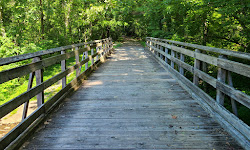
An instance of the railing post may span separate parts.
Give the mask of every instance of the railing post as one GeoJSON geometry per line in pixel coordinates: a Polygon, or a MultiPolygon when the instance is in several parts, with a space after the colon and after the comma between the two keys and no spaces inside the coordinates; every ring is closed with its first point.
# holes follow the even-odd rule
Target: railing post
{"type": "Polygon", "coordinates": [[[156,54],[155,48],[157,47],[155,47],[156,43],[155,45],[155,40],[152,40],[152,46],[153,48],[152,49],[155,56],[156,54]]]}
{"type": "Polygon", "coordinates": [[[108,47],[107,43],[107,39],[106,38],[104,43],[105,51],[104,56],[106,60],[106,56],[108,47]]]}
{"type": "Polygon", "coordinates": [[[100,61],[103,62],[104,62],[104,40],[102,40],[100,44],[100,51],[101,49],[100,57],[100,61]]]}
{"type": "MultiPolygon", "coordinates": [[[[206,62],[202,62],[202,68],[203,72],[207,73],[208,69],[207,67],[207,63],[206,62]]],[[[208,84],[205,82],[203,82],[204,90],[207,94],[208,91],[208,84]]],[[[207,51],[203,51],[202,53],[207,55],[206,52],[207,51]]]]}
{"type": "MultiPolygon", "coordinates": [[[[39,69],[41,70],[37,70],[35,71],[36,81],[36,85],[38,85],[42,83],[43,81],[43,69],[39,69]]],[[[40,107],[44,102],[44,91],[43,91],[37,95],[37,106],[40,107]]],[[[39,61],[42,59],[39,57],[35,57],[34,60],[35,58],[35,62],[39,61]]]]}
{"type": "MultiPolygon", "coordinates": [[[[100,52],[99,51],[99,46],[97,42],[96,44],[96,53],[100,52]]],[[[99,55],[96,56],[96,61],[100,60],[99,59],[99,55]]]]}
{"type": "MultiPolygon", "coordinates": [[[[81,61],[83,61],[85,56],[85,52],[83,52],[81,61]]],[[[80,73],[82,70],[82,64],[80,67],[80,73]]]]}
{"type": "MultiPolygon", "coordinates": [[[[92,47],[91,51],[91,55],[94,55],[94,49],[92,47]]],[[[94,63],[94,58],[92,56],[91,65],[95,64],[94,63]]]]}
{"type": "Polygon", "coordinates": [[[103,47],[104,49],[104,59],[106,57],[106,53],[107,47],[106,40],[105,38],[103,47]]]}
{"type": "MultiPolygon", "coordinates": [[[[196,59],[196,54],[194,57],[194,69],[193,78],[193,82],[197,87],[199,84],[199,77],[195,75],[195,69],[200,69],[200,60],[196,59]]],[[[200,50],[196,49],[195,48],[195,53],[193,54],[200,53],[200,50]]]]}
{"type": "Polygon", "coordinates": [[[159,41],[155,40],[155,48],[158,49],[157,51],[154,52],[156,52],[156,56],[159,57],[159,51],[158,53],[159,48],[159,46],[156,42],[157,42],[159,41]]]}
{"type": "MultiPolygon", "coordinates": [[[[175,52],[172,48],[171,50],[171,56],[174,57],[175,57],[175,52]]],[[[171,67],[174,68],[174,61],[171,60],[171,67]]],[[[173,44],[172,43],[172,45],[173,45],[173,44]]]]}
{"type": "MultiPolygon", "coordinates": [[[[225,83],[226,77],[226,70],[222,69],[223,68],[218,67],[217,80],[221,82],[225,83]]],[[[225,96],[223,92],[222,92],[218,89],[216,89],[216,100],[219,104],[223,106],[224,104],[224,98],[225,96]]],[[[221,55],[220,54],[219,58],[226,58],[225,56],[221,55]]]]}
{"type": "MultiPolygon", "coordinates": [[[[88,57],[88,52],[90,49],[90,48],[87,44],[86,49],[87,47],[87,51],[85,51],[85,59],[89,58],[88,57]]],[[[85,70],[89,69],[88,68],[88,62],[86,62],[85,65],[85,70]]]]}
{"type": "MultiPolygon", "coordinates": [[[[160,45],[160,51],[163,52],[163,46],[160,45]]],[[[163,56],[160,52],[160,58],[163,59],[163,56]]]]}
{"type": "MultiPolygon", "coordinates": [[[[66,60],[62,60],[61,63],[61,70],[62,72],[66,70],[66,60]]],[[[66,76],[62,78],[62,88],[66,87],[66,76]]],[[[65,51],[61,51],[61,54],[65,54],[65,51]]]]}
{"type": "MultiPolygon", "coordinates": [[[[75,58],[76,64],[79,63],[79,56],[78,47],[75,47],[75,58]]],[[[80,74],[80,68],[77,68],[76,71],[76,76],[77,78],[80,74]]],[[[73,48],[73,50],[74,50],[74,49],[73,48]]]]}
{"type": "MultiPolygon", "coordinates": [[[[156,52],[156,56],[159,57],[159,52],[158,51],[160,47],[158,46],[160,45],[155,43],[156,50],[157,48],[158,50],[154,52],[156,52]]],[[[158,42],[156,39],[155,42],[158,42]]]]}
{"type": "Polygon", "coordinates": [[[108,39],[107,42],[107,53],[109,56],[110,52],[110,39],[108,39]]]}
{"type": "MultiPolygon", "coordinates": [[[[232,110],[236,117],[237,116],[238,116],[237,106],[236,102],[232,97],[231,100],[232,110]]],[[[233,87],[233,83],[231,73],[230,71],[227,71],[228,75],[228,84],[232,87],[233,87]]]]}
{"type": "Polygon", "coordinates": [[[168,65],[168,58],[167,57],[168,53],[168,49],[169,48],[165,47],[165,51],[166,55],[165,57],[165,61],[168,65]]]}
{"type": "Polygon", "coordinates": [[[150,48],[151,53],[152,51],[152,42],[150,38],[149,46],[150,44],[149,50],[150,48]]]}
{"type": "MultiPolygon", "coordinates": [[[[182,68],[179,64],[179,71],[181,75],[184,75],[184,71],[183,66],[182,68]]],[[[184,54],[180,53],[180,59],[183,63],[185,60],[184,54]]],[[[183,48],[183,46],[180,47],[183,48]]]]}
{"type": "Polygon", "coordinates": [[[106,42],[107,41],[103,40],[102,45],[103,53],[102,51],[103,63],[105,60],[105,56],[106,46],[106,42]]]}
{"type": "MultiPolygon", "coordinates": [[[[29,79],[28,84],[27,91],[32,88],[33,81],[35,74],[35,72],[31,72],[29,75],[29,79]]],[[[25,102],[23,111],[22,120],[24,120],[27,116],[28,109],[29,105],[29,101],[28,101],[26,102],[25,102]]],[[[34,64],[35,60],[34,58],[32,62],[33,62],[34,64]]]]}

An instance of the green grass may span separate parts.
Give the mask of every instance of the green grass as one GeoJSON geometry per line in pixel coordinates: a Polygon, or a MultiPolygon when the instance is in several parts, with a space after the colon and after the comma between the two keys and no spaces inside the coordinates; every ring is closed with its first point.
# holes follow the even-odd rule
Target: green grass
{"type": "MultiPolygon", "coordinates": [[[[27,91],[27,90],[29,75],[26,75],[26,76],[19,78],[14,79],[10,81],[0,84],[0,105],[1,105],[9,101],[27,91]]],[[[43,69],[44,70],[43,75],[44,82],[45,81],[51,78],[61,72],[61,67],[60,63],[58,63],[43,69]]],[[[45,102],[48,100],[58,92],[60,91],[62,87],[60,82],[57,82],[44,91],[45,98],[45,102]]],[[[7,70],[24,64],[24,63],[20,64],[21,63],[17,64],[11,64],[8,66],[0,66],[0,71],[7,70]]],[[[67,76],[67,84],[71,82],[76,76],[76,70],[68,75],[67,76]]],[[[75,63],[75,57],[69,58],[71,59],[66,60],[66,66],[69,67],[73,66],[75,63]]],[[[114,48],[120,47],[122,45],[121,42],[116,42],[114,48]]],[[[34,77],[32,88],[36,86],[36,81],[34,77]]],[[[83,65],[82,67],[81,74],[85,69],[85,65],[83,65]]],[[[30,101],[36,100],[36,96],[29,100],[32,100],[30,101]]],[[[90,66],[92,61],[88,61],[88,66],[90,66]]],[[[25,63],[30,63],[30,61],[25,61],[25,63]]],[[[80,61],[82,57],[82,53],[80,56],[80,61]]],[[[12,112],[13,113],[17,112],[16,111],[16,110],[12,112]]],[[[90,51],[89,54],[90,56],[90,51]]]]}
{"type": "Polygon", "coordinates": [[[144,41],[139,41],[140,44],[144,47],[146,47],[146,42],[144,41]]]}
{"type": "MultiPolygon", "coordinates": [[[[30,75],[27,75],[23,77],[18,79],[14,79],[10,81],[0,84],[0,105],[1,105],[9,101],[27,91],[28,81],[28,76],[30,75]]],[[[43,76],[44,81],[45,81],[51,78],[61,72],[60,64],[59,63],[48,67],[44,69],[43,76]]],[[[59,87],[59,82],[56,83],[51,86],[57,87],[55,89],[51,90],[45,90],[45,101],[46,101],[50,98],[56,93],[61,90],[61,84],[59,87]]],[[[73,66],[75,63],[75,58],[73,57],[66,61],[66,65],[69,67],[73,66]]],[[[76,75],[75,71],[67,76],[67,83],[68,83],[74,79],[76,75]]],[[[32,88],[36,86],[36,81],[34,77],[32,88]]],[[[36,96],[29,100],[36,100],[36,96]]],[[[85,68],[85,65],[83,65],[82,70],[85,68]]],[[[89,65],[90,67],[91,63],[89,60],[89,65]]]]}
{"type": "Polygon", "coordinates": [[[120,42],[116,42],[113,47],[113,48],[117,48],[122,46],[122,43],[120,42]]]}

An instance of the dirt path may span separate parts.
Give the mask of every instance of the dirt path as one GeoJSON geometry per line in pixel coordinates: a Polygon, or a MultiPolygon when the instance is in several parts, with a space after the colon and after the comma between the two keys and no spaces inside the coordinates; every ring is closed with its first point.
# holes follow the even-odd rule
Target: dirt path
{"type": "MultiPolygon", "coordinates": [[[[4,118],[0,119],[0,138],[2,137],[10,131],[17,125],[21,122],[22,118],[24,105],[22,105],[17,108],[17,112],[13,114],[14,113],[11,113],[5,116],[4,118]]],[[[27,115],[28,116],[37,109],[37,102],[35,101],[30,101],[28,110],[27,115]]],[[[61,86],[61,81],[58,81],[56,85],[52,86],[47,89],[46,88],[46,92],[53,92],[59,86],[61,86]]],[[[46,97],[45,95],[45,99],[48,99],[47,95],[46,97]]]]}
{"type": "MultiPolygon", "coordinates": [[[[23,108],[24,107],[22,104],[21,106],[17,108],[17,112],[13,114],[11,114],[11,113],[4,117],[5,118],[0,119],[0,138],[4,136],[6,134],[18,124],[20,123],[22,118],[23,108]]],[[[28,115],[29,115],[37,108],[36,103],[36,101],[31,101],[29,104],[28,115]]]]}

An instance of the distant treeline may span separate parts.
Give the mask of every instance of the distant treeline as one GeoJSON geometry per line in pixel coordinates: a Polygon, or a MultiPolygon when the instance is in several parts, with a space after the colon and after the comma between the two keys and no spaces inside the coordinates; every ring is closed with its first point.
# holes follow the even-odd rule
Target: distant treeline
{"type": "Polygon", "coordinates": [[[148,36],[171,39],[175,40],[195,43],[203,45],[213,46],[237,51],[250,52],[249,48],[250,30],[250,3],[246,0],[212,0],[119,0],[28,0],[0,0],[0,57],[6,57],[21,54],[83,41],[104,38],[111,35],[116,40],[122,35],[128,35],[142,38],[148,36]]]}

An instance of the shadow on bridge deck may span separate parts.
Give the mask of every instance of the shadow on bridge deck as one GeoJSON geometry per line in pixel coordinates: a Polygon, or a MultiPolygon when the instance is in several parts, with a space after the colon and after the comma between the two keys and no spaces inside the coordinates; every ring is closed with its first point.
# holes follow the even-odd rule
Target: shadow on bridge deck
{"type": "Polygon", "coordinates": [[[49,118],[22,148],[25,149],[212,149],[241,149],[231,136],[220,127],[198,103],[180,86],[170,73],[163,69],[153,58],[150,53],[146,51],[141,47],[133,43],[133,45],[126,44],[124,47],[117,48],[107,62],[100,67],[83,85],[80,89],[62,103],[58,110],[52,114],[49,118]]]}

